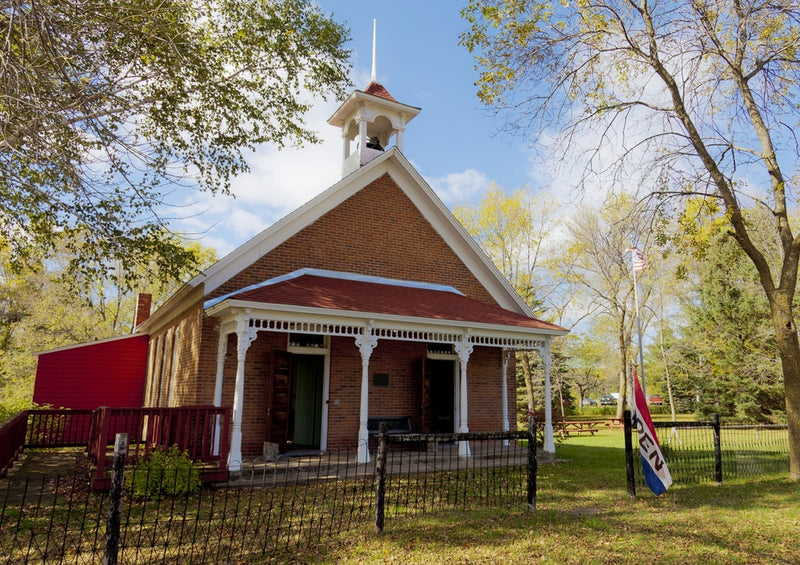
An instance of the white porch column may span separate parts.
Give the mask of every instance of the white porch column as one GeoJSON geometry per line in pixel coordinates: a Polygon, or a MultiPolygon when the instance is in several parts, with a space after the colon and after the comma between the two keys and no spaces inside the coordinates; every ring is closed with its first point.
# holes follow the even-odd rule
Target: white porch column
{"type": "MultiPolygon", "coordinates": [[[[455,344],[455,349],[459,359],[460,373],[459,396],[459,433],[468,433],[468,406],[467,383],[467,365],[474,346],[469,340],[470,335],[468,331],[467,333],[463,334],[460,342],[455,344]]],[[[463,441],[459,443],[459,457],[467,457],[471,456],[469,442],[463,441]]]]}
{"type": "Polygon", "coordinates": [[[512,354],[509,350],[503,349],[501,350],[502,364],[502,431],[509,431],[510,427],[509,423],[508,402],[508,380],[507,376],[508,362],[509,355],[512,354]]]}
{"type": "Polygon", "coordinates": [[[372,353],[377,344],[377,337],[373,334],[372,325],[371,323],[363,329],[363,333],[355,337],[355,342],[361,353],[362,361],[361,395],[360,400],[360,408],[357,463],[368,463],[370,459],[368,445],[368,427],[367,429],[369,409],[368,407],[369,379],[369,360],[372,353]]]}
{"type": "Polygon", "coordinates": [[[543,450],[547,453],[551,454],[555,454],[555,449],[553,433],[552,412],[551,383],[550,375],[551,365],[551,357],[550,340],[547,340],[545,347],[539,350],[543,360],[545,375],[545,417],[544,440],[543,450]]]}
{"type": "MultiPolygon", "coordinates": [[[[502,382],[502,431],[509,431],[510,427],[509,423],[508,404],[508,381],[507,372],[509,355],[514,354],[505,348],[501,350],[502,382]]],[[[504,440],[504,445],[509,445],[509,440],[504,440]]]]}
{"type": "MultiPolygon", "coordinates": [[[[222,400],[222,392],[225,358],[227,351],[227,338],[228,334],[221,328],[218,343],[216,374],[213,401],[214,407],[220,407],[222,400]]],[[[220,416],[216,416],[213,454],[218,455],[219,450],[221,427],[220,416]]]]}
{"type": "Polygon", "coordinates": [[[228,467],[232,471],[237,471],[241,469],[242,457],[241,453],[242,433],[242,420],[246,353],[250,346],[257,336],[257,329],[249,327],[249,317],[246,313],[238,317],[236,330],[237,338],[237,366],[233,407],[232,433],[228,467]]]}

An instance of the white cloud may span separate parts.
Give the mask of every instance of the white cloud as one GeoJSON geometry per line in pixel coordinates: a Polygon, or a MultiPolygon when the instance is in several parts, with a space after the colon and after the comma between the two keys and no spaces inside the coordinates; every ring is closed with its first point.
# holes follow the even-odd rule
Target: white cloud
{"type": "Polygon", "coordinates": [[[491,184],[489,178],[483,173],[474,169],[468,169],[461,172],[448,174],[444,176],[435,178],[426,178],[427,181],[447,206],[452,209],[456,205],[472,201],[476,196],[480,196],[488,190],[491,184]]]}

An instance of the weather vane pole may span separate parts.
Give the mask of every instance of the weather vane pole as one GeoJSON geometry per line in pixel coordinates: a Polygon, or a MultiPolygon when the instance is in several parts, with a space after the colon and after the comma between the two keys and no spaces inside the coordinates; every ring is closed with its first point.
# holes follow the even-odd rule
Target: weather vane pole
{"type": "Polygon", "coordinates": [[[372,60],[371,81],[374,82],[377,80],[376,71],[376,24],[377,20],[373,18],[373,35],[372,56],[372,60]]]}

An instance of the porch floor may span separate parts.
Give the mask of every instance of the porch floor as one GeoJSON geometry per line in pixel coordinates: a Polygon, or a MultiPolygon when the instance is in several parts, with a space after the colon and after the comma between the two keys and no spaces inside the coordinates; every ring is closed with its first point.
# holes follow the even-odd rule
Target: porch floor
{"type": "MultiPolygon", "coordinates": [[[[370,452],[370,463],[357,464],[357,451],[348,452],[283,454],[275,461],[265,461],[261,458],[245,459],[239,472],[230,472],[230,480],[223,486],[243,486],[268,487],[289,482],[302,483],[315,480],[330,480],[345,477],[356,479],[370,478],[374,476],[376,457],[374,452],[370,452]]],[[[515,447],[501,447],[480,442],[472,442],[471,457],[465,459],[458,456],[458,444],[440,444],[433,448],[418,450],[390,450],[387,454],[386,471],[388,475],[408,473],[412,474],[473,468],[519,465],[527,465],[527,453],[515,447]]],[[[541,451],[537,451],[537,461],[541,464],[558,462],[554,455],[541,451]]]]}

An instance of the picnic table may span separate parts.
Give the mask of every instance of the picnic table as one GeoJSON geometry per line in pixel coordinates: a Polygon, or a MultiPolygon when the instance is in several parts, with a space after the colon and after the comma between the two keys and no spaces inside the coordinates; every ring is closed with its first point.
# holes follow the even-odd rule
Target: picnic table
{"type": "Polygon", "coordinates": [[[613,430],[614,429],[616,428],[623,429],[623,419],[614,417],[615,418],[610,418],[608,424],[609,428],[613,430]]]}
{"type": "Polygon", "coordinates": [[[594,421],[563,421],[559,423],[559,430],[562,436],[568,437],[571,434],[581,435],[586,434],[594,435],[595,433],[600,431],[600,426],[604,422],[594,421]]]}

